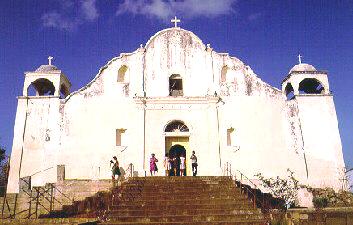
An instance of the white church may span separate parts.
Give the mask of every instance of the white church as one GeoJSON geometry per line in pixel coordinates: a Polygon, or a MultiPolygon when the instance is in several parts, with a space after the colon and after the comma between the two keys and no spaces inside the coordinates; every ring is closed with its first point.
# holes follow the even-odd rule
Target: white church
{"type": "Polygon", "coordinates": [[[109,161],[116,155],[123,169],[132,163],[135,176],[149,176],[149,159],[153,152],[159,160],[157,176],[164,176],[163,157],[172,150],[185,153],[187,161],[186,175],[192,175],[190,158],[191,152],[195,151],[198,158],[198,176],[224,176],[226,165],[231,165],[233,174],[242,173],[251,179],[256,179],[254,175],[261,172],[267,177],[286,176],[288,167],[300,182],[315,187],[331,187],[338,191],[342,186],[345,167],[333,96],[329,88],[328,74],[300,61],[287,74],[283,74],[281,89],[273,87],[260,79],[250,67],[237,58],[224,53],[218,53],[193,33],[176,26],[159,31],[132,53],[123,53],[109,61],[88,84],[76,91],[70,92],[71,83],[66,75],[49,60],[48,65],[42,65],[32,72],[26,72],[22,96],[18,96],[18,104],[16,116],[7,193],[17,193],[19,189],[19,179],[30,175],[33,187],[57,182],[57,165],[65,165],[65,179],[78,179],[101,180],[112,179],[109,161]]]}

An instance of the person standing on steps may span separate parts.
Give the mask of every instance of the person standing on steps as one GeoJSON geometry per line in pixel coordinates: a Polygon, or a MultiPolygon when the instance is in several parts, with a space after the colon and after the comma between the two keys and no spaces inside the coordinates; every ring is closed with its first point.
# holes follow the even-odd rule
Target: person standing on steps
{"type": "Polygon", "coordinates": [[[180,176],[180,154],[178,153],[177,152],[174,159],[175,167],[175,176],[180,176]]]}
{"type": "Polygon", "coordinates": [[[190,158],[191,159],[192,167],[193,176],[196,176],[197,174],[197,166],[198,168],[197,158],[195,154],[195,151],[192,151],[192,154],[190,158]]]}
{"type": "Polygon", "coordinates": [[[185,166],[185,158],[184,154],[181,154],[180,159],[180,176],[184,176],[185,166]]]}
{"type": "Polygon", "coordinates": [[[171,160],[169,156],[169,153],[166,153],[165,156],[164,161],[164,165],[166,173],[166,176],[169,176],[170,175],[171,165],[171,160]]]}
{"type": "Polygon", "coordinates": [[[151,176],[155,175],[156,173],[157,171],[158,173],[158,168],[156,162],[157,164],[158,160],[159,159],[155,158],[155,154],[153,153],[151,154],[150,163],[150,170],[151,176]]]}
{"type": "Polygon", "coordinates": [[[177,165],[178,167],[177,163],[177,159],[174,153],[173,155],[171,155],[172,170],[172,176],[177,176],[177,165]]]}
{"type": "Polygon", "coordinates": [[[118,181],[119,179],[121,174],[119,166],[119,163],[116,156],[113,156],[113,160],[110,161],[110,165],[112,169],[112,180],[115,181],[115,176],[118,175],[118,181]]]}

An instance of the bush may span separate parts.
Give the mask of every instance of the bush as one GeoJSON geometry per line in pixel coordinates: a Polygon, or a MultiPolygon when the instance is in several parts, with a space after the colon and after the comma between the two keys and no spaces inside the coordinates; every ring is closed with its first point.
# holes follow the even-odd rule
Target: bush
{"type": "Polygon", "coordinates": [[[313,203],[315,208],[324,208],[328,206],[328,202],[329,202],[327,198],[325,197],[314,197],[313,199],[313,203]]]}
{"type": "Polygon", "coordinates": [[[341,190],[337,192],[331,188],[308,188],[308,192],[309,190],[313,195],[313,200],[319,198],[326,198],[328,203],[326,207],[353,207],[353,193],[341,190]]]}
{"type": "Polygon", "coordinates": [[[287,169],[288,174],[286,178],[281,178],[278,176],[275,178],[265,178],[261,173],[254,175],[262,182],[262,186],[268,189],[273,196],[283,199],[287,208],[291,207],[296,206],[296,202],[298,191],[300,187],[299,182],[294,176],[294,172],[293,172],[289,169],[287,169]]]}

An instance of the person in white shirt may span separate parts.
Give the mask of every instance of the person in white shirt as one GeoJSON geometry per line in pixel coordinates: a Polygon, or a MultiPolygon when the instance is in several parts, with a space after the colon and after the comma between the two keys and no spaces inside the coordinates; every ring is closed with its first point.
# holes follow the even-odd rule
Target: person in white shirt
{"type": "Polygon", "coordinates": [[[185,157],[183,153],[180,157],[180,176],[184,176],[185,164],[185,157]]]}
{"type": "Polygon", "coordinates": [[[168,153],[166,153],[165,156],[164,161],[164,165],[166,173],[166,176],[169,176],[170,174],[171,164],[171,160],[168,153]]]}
{"type": "Polygon", "coordinates": [[[198,168],[197,158],[195,154],[195,151],[192,151],[192,154],[190,158],[191,159],[192,167],[193,176],[196,176],[197,174],[197,166],[198,168]]]}

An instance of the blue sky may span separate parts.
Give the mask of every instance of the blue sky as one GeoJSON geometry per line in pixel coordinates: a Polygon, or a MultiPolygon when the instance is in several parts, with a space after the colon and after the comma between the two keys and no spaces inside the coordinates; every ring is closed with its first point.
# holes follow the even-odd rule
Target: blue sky
{"type": "Polygon", "coordinates": [[[46,64],[48,55],[55,56],[54,64],[64,71],[73,85],[72,91],[79,89],[92,79],[106,62],[123,52],[132,52],[158,31],[171,26],[170,19],[175,15],[182,19],[180,27],[192,31],[202,39],[205,44],[209,42],[216,52],[227,52],[248,64],[262,80],[278,88],[292,66],[298,63],[297,54],[303,55],[303,62],[313,64],[317,69],[328,71],[331,91],[334,95],[346,166],[353,168],[353,99],[352,95],[353,79],[353,0],[332,0],[328,1],[310,0],[278,0],[274,1],[242,0],[187,0],[183,1],[143,0],[30,0],[0,0],[0,143],[10,152],[12,144],[13,131],[17,102],[16,96],[21,95],[24,78],[23,71],[33,71],[42,64],[46,64]]]}

